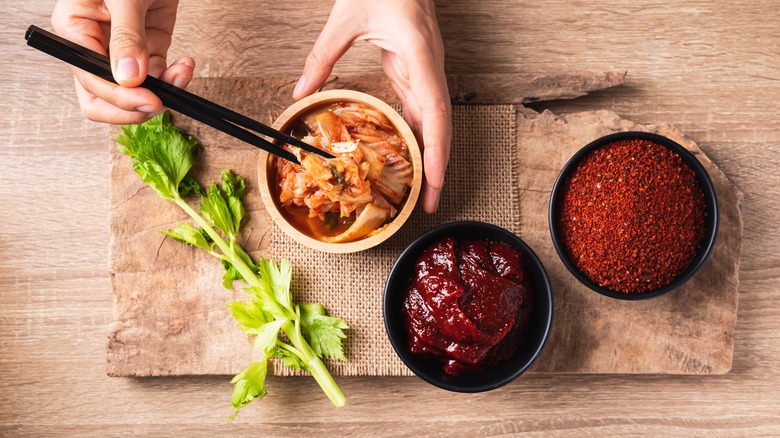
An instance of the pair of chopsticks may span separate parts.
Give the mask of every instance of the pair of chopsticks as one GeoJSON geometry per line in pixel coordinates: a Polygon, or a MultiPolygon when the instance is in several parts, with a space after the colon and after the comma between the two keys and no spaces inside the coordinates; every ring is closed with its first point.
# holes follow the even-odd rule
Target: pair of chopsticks
{"type": "MultiPolygon", "coordinates": [[[[264,139],[247,130],[251,130],[267,136],[279,141],[328,158],[334,158],[331,154],[314,147],[290,135],[283,133],[243,115],[148,75],[141,86],[150,90],[160,98],[164,106],[190,117],[256,147],[300,165],[295,155],[279,146],[264,139]]],[[[28,45],[83,70],[115,84],[111,69],[110,58],[67,40],[36,26],[30,26],[24,35],[28,45]]]]}

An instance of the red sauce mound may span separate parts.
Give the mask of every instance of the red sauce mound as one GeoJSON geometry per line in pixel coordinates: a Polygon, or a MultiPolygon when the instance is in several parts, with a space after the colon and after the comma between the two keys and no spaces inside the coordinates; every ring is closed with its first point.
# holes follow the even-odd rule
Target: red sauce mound
{"type": "Polygon", "coordinates": [[[486,240],[457,241],[450,236],[429,247],[417,260],[413,279],[403,303],[409,340],[409,349],[414,354],[429,355],[441,361],[446,374],[459,375],[482,371],[508,358],[517,351],[527,328],[532,304],[532,292],[522,255],[508,244],[486,240]]]}

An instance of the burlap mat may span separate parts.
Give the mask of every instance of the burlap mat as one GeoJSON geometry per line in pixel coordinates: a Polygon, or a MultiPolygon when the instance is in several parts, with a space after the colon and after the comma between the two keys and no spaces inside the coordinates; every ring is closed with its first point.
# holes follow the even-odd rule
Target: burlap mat
{"type": "MultiPolygon", "coordinates": [[[[271,243],[272,258],[286,257],[294,262],[293,278],[295,299],[299,302],[317,302],[324,305],[329,314],[338,315],[350,325],[346,347],[347,362],[330,361],[328,365],[334,375],[412,375],[398,358],[389,342],[384,329],[382,305],[385,282],[393,263],[404,247],[426,230],[441,224],[457,220],[479,220],[498,225],[519,234],[519,212],[516,156],[516,109],[510,105],[492,105],[488,106],[453,106],[453,154],[446,175],[446,182],[438,212],[434,215],[427,215],[418,208],[398,233],[382,245],[363,252],[351,254],[329,254],[312,250],[297,243],[275,226],[271,243]]],[[[274,369],[275,374],[291,375],[296,373],[277,362],[274,369]]]]}

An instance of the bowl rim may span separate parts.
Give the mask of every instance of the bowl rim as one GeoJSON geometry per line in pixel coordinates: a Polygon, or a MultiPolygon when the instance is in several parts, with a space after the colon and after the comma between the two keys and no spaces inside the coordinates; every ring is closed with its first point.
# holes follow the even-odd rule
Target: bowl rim
{"type": "Polygon", "coordinates": [[[318,106],[347,101],[362,103],[377,109],[389,118],[405,141],[409,150],[413,172],[412,186],[403,205],[398,211],[395,218],[385,226],[383,230],[375,235],[351,242],[341,243],[331,243],[318,240],[307,235],[297,229],[283,217],[270,191],[268,176],[272,155],[265,151],[260,151],[258,162],[258,184],[263,204],[273,220],[282,231],[297,242],[305,246],[319,251],[331,253],[351,253],[365,250],[378,245],[393,236],[409,218],[416,205],[421,192],[422,178],[422,156],[414,133],[399,113],[389,105],[376,97],[358,91],[342,89],[335,89],[318,92],[303,98],[290,106],[273,122],[272,127],[277,130],[284,130],[290,122],[294,121],[307,111],[318,106]]]}
{"type": "MultiPolygon", "coordinates": [[[[382,309],[386,334],[396,354],[407,367],[417,376],[431,385],[454,392],[469,393],[483,392],[499,388],[513,381],[526,372],[538,358],[548,341],[552,330],[554,307],[554,299],[551,281],[541,260],[529,245],[521,238],[507,229],[485,222],[469,220],[451,222],[439,225],[424,232],[408,245],[404,249],[398,256],[392,266],[385,284],[382,309]],[[540,341],[533,346],[531,353],[521,366],[505,376],[488,384],[476,385],[461,385],[444,382],[426,372],[405,348],[403,344],[406,340],[395,336],[388,317],[388,309],[396,304],[392,300],[391,280],[396,279],[407,263],[414,263],[421,252],[432,243],[445,236],[453,233],[453,229],[467,229],[476,227],[484,231],[505,236],[507,240],[511,240],[514,248],[520,250],[527,261],[528,268],[536,271],[536,278],[542,280],[542,284],[534,284],[534,297],[544,297],[547,304],[547,310],[542,314],[537,314],[538,309],[536,305],[533,314],[535,318],[544,318],[540,341]]],[[[405,290],[395,291],[395,296],[403,294],[405,290]]],[[[491,372],[492,367],[480,373],[491,372]]]]}
{"type": "Polygon", "coordinates": [[[579,281],[590,289],[607,297],[630,301],[643,300],[660,296],[677,289],[693,277],[708,258],[715,244],[719,226],[719,208],[717,194],[708,172],[692,152],[675,141],[662,135],[641,131],[619,131],[595,139],[579,150],[564,165],[554,183],[549,200],[548,220],[552,243],[559,257],[570,273],[579,281]],[[583,159],[593,151],[616,141],[629,139],[647,140],[667,148],[681,157],[685,164],[693,170],[704,196],[707,215],[705,219],[705,234],[702,240],[702,246],[689,267],[668,285],[647,292],[633,293],[617,292],[601,286],[591,280],[572,264],[563,246],[557,224],[557,210],[566,180],[583,159]]]}

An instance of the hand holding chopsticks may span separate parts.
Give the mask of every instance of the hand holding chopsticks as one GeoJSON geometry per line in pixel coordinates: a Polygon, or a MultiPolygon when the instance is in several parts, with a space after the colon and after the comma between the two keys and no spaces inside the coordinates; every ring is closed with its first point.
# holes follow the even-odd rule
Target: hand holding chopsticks
{"type": "MultiPolygon", "coordinates": [[[[280,142],[299,147],[304,150],[330,158],[333,156],[294,137],[283,133],[243,115],[162,81],[148,75],[141,86],[154,92],[161,100],[165,106],[259,148],[298,164],[298,159],[290,152],[260,137],[249,130],[268,136],[280,142]]],[[[28,45],[110,82],[116,83],[113,77],[109,59],[105,56],[35,26],[30,26],[25,35],[28,45]]]]}

